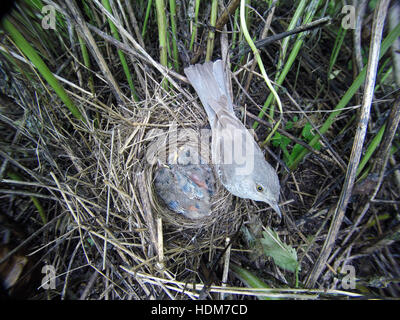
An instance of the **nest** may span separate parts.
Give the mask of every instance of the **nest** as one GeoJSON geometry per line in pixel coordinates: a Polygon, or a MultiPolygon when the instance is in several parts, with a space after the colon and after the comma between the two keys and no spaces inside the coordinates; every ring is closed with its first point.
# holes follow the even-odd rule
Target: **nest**
{"type": "MultiPolygon", "coordinates": [[[[190,94],[187,88],[182,87],[166,92],[158,81],[147,80],[146,85],[152,94],[138,103],[128,100],[123,105],[105,104],[98,99],[81,96],[79,107],[85,116],[84,122],[67,116],[62,105],[49,108],[53,96],[42,94],[38,110],[33,93],[21,82],[16,81],[27,103],[23,105],[15,104],[15,110],[20,110],[23,119],[10,124],[23,132],[28,141],[36,141],[39,152],[34,152],[32,165],[41,164],[36,171],[21,168],[30,174],[25,180],[34,179],[43,193],[48,193],[52,200],[47,212],[49,228],[46,241],[37,243],[40,252],[47,248],[47,243],[57,239],[59,244],[55,250],[47,254],[46,264],[56,265],[60,258],[67,259],[57,268],[57,273],[68,274],[69,270],[87,264],[95,268],[115,270],[115,265],[123,268],[129,275],[119,269],[113,273],[125,292],[137,291],[137,298],[147,298],[153,294],[160,295],[164,288],[158,284],[151,285],[153,292],[149,292],[143,284],[162,273],[174,274],[173,280],[189,283],[201,283],[198,273],[203,256],[211,263],[226,245],[226,239],[237,233],[244,214],[252,213],[246,200],[236,199],[215,179],[215,189],[212,197],[211,214],[201,219],[189,219],[168,209],[155,191],[154,182],[155,172],[159,163],[164,161],[163,155],[183,146],[200,147],[202,159],[210,159],[208,128],[208,121],[204,110],[190,94]],[[127,277],[135,279],[130,287],[123,279],[127,277]],[[70,242],[73,238],[76,242],[76,250],[71,251],[70,242]],[[56,220],[56,228],[50,228],[56,220]]],[[[26,149],[21,149],[21,156],[15,153],[15,163],[26,157],[26,149]]],[[[10,95],[16,95],[11,87],[10,95]]],[[[11,129],[7,126],[4,132],[11,129]]],[[[83,276],[76,274],[77,279],[83,276]]]]}
{"type": "MultiPolygon", "coordinates": [[[[216,190],[212,199],[212,210],[210,215],[202,219],[189,219],[168,209],[154,191],[154,174],[163,153],[167,153],[171,148],[198,144],[199,132],[207,126],[207,120],[201,106],[186,99],[177,93],[173,96],[167,96],[160,90],[158,95],[146,100],[146,104],[131,104],[128,109],[116,108],[101,111],[104,120],[98,128],[92,127],[91,132],[79,127],[74,136],[70,136],[62,145],[76,169],[73,179],[64,177],[64,181],[59,184],[61,190],[69,190],[65,208],[73,219],[70,223],[76,228],[84,228],[100,249],[94,251],[93,263],[98,264],[102,261],[124,260],[123,264],[130,270],[151,272],[150,274],[163,269],[181,275],[178,280],[195,282],[200,280],[196,276],[201,256],[206,253],[210,259],[214,258],[217,247],[224,248],[226,239],[237,231],[241,220],[240,199],[235,207],[233,199],[216,178],[216,190]],[[175,144],[166,143],[175,132],[179,133],[175,144]],[[92,205],[83,204],[80,198],[93,199],[92,205]],[[112,244],[111,250],[104,250],[104,240],[112,244]],[[82,140],[82,135],[90,138],[82,140]]],[[[204,140],[202,150],[208,150],[208,144],[204,140]]]]}
{"type": "MultiPolygon", "coordinates": [[[[304,32],[294,45],[302,45],[301,53],[279,89],[284,108],[278,131],[272,137],[273,152],[287,164],[297,168],[288,174],[281,169],[281,204],[284,208],[284,223],[274,227],[282,241],[296,250],[301,270],[295,274],[281,267],[261,246],[263,228],[272,225],[273,215],[265,214],[270,208],[265,204],[234,198],[217,182],[211,214],[203,219],[190,220],[167,209],[154,190],[154,176],[161,153],[196,141],[199,132],[208,125],[203,107],[197,104],[182,76],[182,67],[202,61],[211,51],[213,58],[231,56],[234,101],[245,107],[245,115],[259,122],[258,141],[270,138],[271,122],[257,118],[262,104],[269,101],[269,90],[249,58],[243,59],[241,37],[236,37],[238,29],[233,16],[239,1],[230,1],[227,11],[221,11],[215,30],[209,28],[209,16],[214,17],[214,6],[204,5],[195,10],[191,1],[177,1],[176,14],[169,10],[158,10],[164,1],[157,1],[157,12],[166,12],[165,22],[161,14],[146,21],[149,12],[144,1],[127,1],[108,10],[95,0],[80,8],[72,1],[45,1],[57,10],[57,32],[39,28],[45,16],[32,1],[26,1],[13,12],[9,20],[30,43],[67,92],[52,89],[46,68],[39,68],[20,43],[21,36],[1,31],[1,45],[5,55],[0,55],[0,179],[2,185],[0,207],[1,261],[9,263],[0,272],[7,271],[6,277],[26,264],[25,271],[34,278],[34,269],[39,273],[38,284],[31,282],[32,290],[22,280],[17,291],[38,299],[172,299],[199,298],[204,283],[215,283],[208,292],[233,299],[267,295],[272,298],[310,299],[329,297],[357,297],[344,286],[350,275],[340,274],[350,265],[356,266],[357,281],[366,297],[398,297],[398,243],[394,241],[398,235],[398,176],[393,174],[398,167],[398,153],[391,154],[390,144],[399,144],[395,133],[397,88],[388,62],[380,67],[364,145],[368,165],[357,179],[369,172],[365,183],[353,189],[342,188],[342,181],[348,182],[346,168],[362,167],[350,155],[364,139],[355,139],[354,113],[360,99],[351,89],[360,84],[348,70],[353,51],[348,49],[352,37],[337,42],[341,5],[318,8],[312,5],[305,9],[303,18],[287,14],[295,12],[292,2],[260,2],[247,13],[250,33],[257,38],[269,29],[280,35],[286,30],[281,18],[306,21],[326,11],[334,19],[311,32],[304,32]],[[51,266],[56,272],[55,289],[40,288],[43,266],[51,266]],[[240,288],[252,285],[237,272],[239,264],[254,279],[254,275],[272,289],[240,288]],[[385,121],[387,125],[378,150],[368,159],[370,149],[385,121]],[[189,134],[174,145],[163,143],[167,136],[184,130],[189,134]],[[304,158],[300,146],[307,146],[321,133],[323,137],[304,158]],[[125,53],[134,86],[129,83],[124,62],[117,49],[125,53]],[[331,78],[332,60],[323,58],[339,51],[331,78]],[[351,196],[349,205],[343,216],[343,199],[351,196]],[[161,43],[161,32],[168,39],[169,51],[161,43]],[[114,23],[121,37],[116,37],[107,21],[114,23]],[[176,32],[164,23],[177,20],[176,32]],[[233,245],[223,252],[228,236],[233,245]],[[321,287],[303,292],[298,287],[321,287]],[[164,68],[159,61],[180,68],[164,68]],[[345,98],[352,99],[338,110],[345,98]],[[302,162],[295,167],[292,157],[302,162]],[[330,127],[325,133],[315,130],[330,127]],[[74,102],[67,104],[66,95],[74,102]],[[384,179],[376,182],[376,174],[384,179]]],[[[267,74],[272,75],[291,68],[293,60],[285,61],[277,42],[262,49],[261,56],[267,74]]],[[[376,14],[374,19],[363,19],[363,41],[351,44],[363,50],[380,15],[376,14]]],[[[384,41],[389,46],[399,31],[395,27],[384,41]]],[[[365,83],[373,83],[375,75],[369,72],[365,83]]],[[[372,17],[372,8],[367,7],[365,17],[372,17]]],[[[362,62],[362,55],[353,61],[362,62]]]]}
{"type": "MultiPolygon", "coordinates": [[[[154,184],[155,171],[160,163],[171,163],[171,157],[178,150],[184,147],[189,147],[200,151],[201,161],[209,163],[210,156],[208,138],[204,138],[206,132],[204,118],[200,118],[194,115],[204,114],[197,104],[188,104],[177,99],[172,101],[168,106],[168,111],[185,117],[179,126],[177,122],[170,122],[170,116],[161,114],[154,107],[146,110],[141,109],[144,130],[137,130],[132,132],[132,128],[123,124],[118,129],[119,133],[114,144],[121,146],[118,153],[121,167],[130,166],[130,155],[137,154],[134,165],[128,169],[132,172],[132,180],[122,188],[123,192],[129,194],[131,190],[138,190],[141,202],[137,203],[135,210],[141,211],[145,221],[149,224],[150,229],[152,223],[157,217],[161,218],[164,227],[184,233],[184,238],[196,236],[197,241],[209,242],[211,234],[208,230],[213,229],[213,236],[218,237],[233,233],[239,218],[240,214],[232,214],[232,197],[215,177],[216,189],[212,197],[211,214],[201,219],[190,219],[168,209],[155,191],[154,184]],[[151,119],[151,127],[146,126],[147,119],[151,119]],[[196,110],[184,111],[189,108],[195,108],[196,110]],[[139,131],[143,131],[143,136],[139,135],[139,131]],[[157,111],[157,115],[152,114],[157,111]]],[[[134,119],[138,120],[138,113],[134,119]]]]}

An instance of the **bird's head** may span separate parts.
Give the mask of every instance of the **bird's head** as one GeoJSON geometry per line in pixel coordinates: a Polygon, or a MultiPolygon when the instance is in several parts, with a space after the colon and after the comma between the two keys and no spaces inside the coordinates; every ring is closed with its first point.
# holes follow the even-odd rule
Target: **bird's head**
{"type": "Polygon", "coordinates": [[[256,201],[261,201],[269,204],[281,218],[281,212],[278,205],[280,190],[280,185],[278,177],[274,169],[263,159],[260,161],[256,161],[253,169],[245,174],[233,175],[236,177],[229,179],[231,186],[226,186],[229,191],[238,197],[250,199],[256,201]]]}

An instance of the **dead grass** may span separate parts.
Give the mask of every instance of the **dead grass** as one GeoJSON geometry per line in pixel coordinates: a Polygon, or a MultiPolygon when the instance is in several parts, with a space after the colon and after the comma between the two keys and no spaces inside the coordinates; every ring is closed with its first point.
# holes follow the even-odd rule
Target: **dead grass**
{"type": "MultiPolygon", "coordinates": [[[[398,153],[394,154],[374,201],[369,200],[370,188],[354,192],[325,268],[312,288],[306,290],[305,283],[322,251],[341,191],[355,132],[355,125],[341,132],[356,110],[349,108],[324,137],[321,150],[307,156],[295,171],[287,172],[284,165],[279,167],[282,188],[281,203],[284,214],[284,221],[275,221],[271,209],[263,204],[235,198],[218,185],[211,216],[201,221],[191,221],[168,211],[155,194],[152,182],[157,161],[153,161],[166,147],[165,139],[176,130],[183,129],[195,134],[208,125],[204,110],[181,75],[167,70],[157,62],[157,43],[150,28],[145,49],[123,32],[123,43],[116,44],[91,27],[85,31],[91,34],[105,59],[89,73],[81,65],[74,52],[58,48],[55,54],[59,65],[69,58],[71,67],[58,70],[64,86],[87,120],[83,123],[69,116],[57,97],[35,77],[33,82],[1,56],[2,106],[12,106],[0,110],[1,201],[0,210],[12,221],[0,230],[10,233],[15,251],[23,249],[28,256],[35,259],[36,266],[53,265],[57,274],[56,288],[50,291],[34,290],[29,297],[39,299],[58,297],[65,299],[197,299],[206,283],[211,297],[249,298],[268,293],[271,297],[307,299],[348,297],[357,297],[361,292],[368,297],[398,297],[398,211],[399,187],[391,169],[398,168],[398,153]],[[263,226],[274,226],[284,242],[296,248],[301,265],[300,288],[294,288],[294,275],[281,270],[255,248],[242,232],[244,227],[258,235],[263,226]],[[270,285],[271,289],[248,288],[230,271],[226,285],[221,284],[222,270],[227,267],[220,258],[228,237],[233,240],[228,261],[249,269],[270,285]],[[140,99],[136,102],[128,96],[127,87],[117,63],[115,44],[125,49],[136,75],[135,83],[140,99]],[[343,289],[340,272],[348,265],[355,265],[358,284],[356,291],[343,289]],[[30,198],[33,194],[45,209],[48,222],[43,225],[30,198]],[[92,96],[86,85],[89,74],[95,75],[96,97],[92,96]],[[7,178],[7,170],[17,171],[25,179],[18,181],[7,178]],[[169,84],[166,90],[161,84],[166,78],[169,84]],[[364,212],[366,202],[370,207],[364,212]]],[[[330,59],[325,57],[325,44],[332,44],[335,36],[324,29],[306,41],[306,46],[284,84],[289,95],[281,94],[284,110],[282,129],[301,139],[302,122],[310,121],[319,128],[345,90],[351,85],[353,79],[346,62],[352,56],[347,43],[336,67],[343,71],[328,84],[325,72],[330,59]],[[293,119],[294,114],[300,118],[292,130],[283,126],[293,119]]],[[[257,115],[269,92],[248,61],[237,65],[238,69],[233,75],[233,89],[235,101],[241,101],[236,113],[249,126],[253,121],[245,112],[257,115]]],[[[382,124],[395,100],[393,82],[388,82],[376,93],[367,136],[367,144],[382,124]]],[[[261,55],[272,80],[275,69],[278,44],[265,48],[261,55]]],[[[283,31],[278,19],[286,19],[278,7],[271,26],[275,32],[283,31]]],[[[255,137],[261,142],[269,134],[267,128],[261,121],[255,137]]],[[[8,39],[3,37],[1,45],[18,54],[8,39]]],[[[254,33],[261,22],[260,16],[254,14],[252,23],[254,33]]],[[[284,157],[281,150],[270,146],[280,160],[284,157]]],[[[63,8],[72,21],[76,18],[75,13],[63,8]]],[[[20,61],[22,70],[31,73],[31,68],[20,61]]],[[[216,40],[214,56],[218,56],[220,48],[216,40]]],[[[5,262],[13,253],[0,257],[5,262]]],[[[96,13],[100,18],[104,15],[99,8],[96,13]]],[[[360,96],[356,96],[353,105],[358,104],[360,96]]]]}

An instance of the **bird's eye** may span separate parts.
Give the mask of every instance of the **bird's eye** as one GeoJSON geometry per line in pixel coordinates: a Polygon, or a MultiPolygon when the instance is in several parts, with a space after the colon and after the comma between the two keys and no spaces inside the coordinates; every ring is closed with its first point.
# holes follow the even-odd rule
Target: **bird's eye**
{"type": "Polygon", "coordinates": [[[257,185],[256,188],[258,192],[262,192],[264,189],[261,185],[257,185]]]}

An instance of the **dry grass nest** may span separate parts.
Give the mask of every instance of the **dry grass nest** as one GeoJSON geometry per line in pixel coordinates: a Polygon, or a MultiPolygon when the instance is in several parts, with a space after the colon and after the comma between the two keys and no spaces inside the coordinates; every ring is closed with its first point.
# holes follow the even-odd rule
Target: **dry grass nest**
{"type": "MultiPolygon", "coordinates": [[[[22,37],[30,41],[79,111],[61,102],[62,98],[17,46],[9,32],[1,32],[0,79],[0,236],[0,277],[5,262],[29,260],[29,269],[39,271],[39,282],[30,289],[17,277],[22,293],[30,299],[188,299],[205,298],[201,293],[204,284],[212,284],[208,292],[212,298],[253,299],[262,294],[277,298],[303,299],[365,297],[399,297],[399,214],[399,151],[397,128],[399,113],[394,58],[389,58],[388,35],[399,30],[385,27],[381,48],[388,49],[380,63],[365,139],[354,138],[367,117],[359,119],[362,103],[366,83],[375,83],[375,74],[367,72],[356,77],[356,61],[352,58],[355,45],[363,52],[374,52],[369,31],[382,24],[369,8],[363,22],[363,42],[357,43],[349,31],[345,37],[339,20],[281,41],[277,41],[259,50],[270,80],[279,79],[290,69],[282,82],[276,86],[284,108],[279,116],[276,107],[273,120],[282,119],[269,147],[276,158],[268,161],[277,167],[281,185],[280,207],[284,218],[279,227],[273,222],[276,216],[268,205],[233,197],[218,182],[212,202],[212,214],[201,220],[190,220],[167,209],[154,190],[154,179],[160,153],[193,142],[201,129],[207,128],[208,122],[203,108],[182,75],[184,66],[203,61],[213,47],[212,58],[231,56],[232,100],[243,108],[237,115],[247,126],[257,121],[256,140],[261,142],[271,135],[272,119],[257,117],[264,103],[272,97],[252,58],[227,49],[245,44],[239,35],[238,23],[233,10],[217,29],[215,41],[209,41],[214,30],[208,26],[212,2],[200,6],[198,20],[188,16],[189,1],[181,1],[177,11],[177,38],[167,29],[163,33],[178,44],[180,68],[164,68],[156,11],[152,10],[145,38],[141,37],[147,1],[114,1],[113,20],[120,35],[120,42],[113,38],[107,9],[98,1],[88,1],[90,18],[71,1],[44,1],[57,5],[57,32],[41,28],[41,13],[19,4],[10,24],[18,23],[22,37]],[[268,228],[277,233],[281,242],[295,253],[299,268],[295,271],[282,267],[260,242],[268,228]],[[56,285],[50,290],[41,289],[41,267],[47,265],[55,269],[56,285]],[[341,271],[350,265],[356,269],[357,287],[350,292],[343,284],[341,271]],[[117,49],[126,55],[134,86],[130,87],[117,49]],[[357,168],[365,158],[364,168],[359,174],[351,173],[355,181],[353,191],[348,178],[349,168],[357,168]],[[177,133],[186,132],[174,145],[164,144],[168,137],[177,133]],[[380,132],[384,135],[377,150],[369,152],[380,132]],[[359,160],[352,156],[356,144],[364,151],[359,160]],[[189,49],[191,36],[195,35],[193,48],[189,49]],[[85,59],[85,45],[90,57],[85,59]],[[225,251],[229,238],[232,245],[225,251]],[[198,33],[191,32],[196,24],[198,33]],[[139,97],[135,103],[134,90],[139,97]]],[[[297,24],[342,12],[340,3],[325,5],[313,0],[305,9],[303,0],[295,7],[292,2],[264,2],[247,11],[251,37],[283,33],[293,21],[297,24]]],[[[168,51],[167,64],[174,62],[168,51]]]]}
{"type": "MultiPolygon", "coordinates": [[[[237,232],[244,214],[250,214],[258,209],[245,200],[233,198],[216,179],[216,191],[212,199],[212,213],[203,219],[192,220],[169,210],[155,192],[153,182],[159,153],[172,146],[164,144],[170,134],[185,132],[177,138],[178,145],[194,143],[199,131],[207,127],[208,123],[203,107],[190,97],[189,89],[180,88],[185,94],[173,90],[165,91],[156,81],[148,91],[154,94],[139,103],[132,103],[124,107],[104,104],[80,97],[80,106],[93,118],[85,124],[74,119],[66,119],[60,108],[48,108],[44,99],[38,110],[30,109],[32,105],[18,106],[24,118],[20,123],[30,127],[23,128],[22,139],[35,140],[41,152],[37,154],[38,166],[35,172],[22,166],[37,182],[33,184],[42,190],[47,190],[52,200],[57,200],[57,204],[48,208],[48,215],[55,218],[49,222],[45,242],[57,244],[46,253],[46,261],[56,267],[59,273],[68,273],[76,265],[89,265],[99,271],[106,265],[116,272],[110,278],[118,283],[122,292],[137,292],[138,298],[149,297],[154,293],[146,287],[146,282],[155,282],[150,278],[166,273],[177,281],[197,284],[200,280],[197,274],[203,255],[211,262],[226,244],[225,240],[237,232]],[[142,290],[133,285],[130,279],[133,274],[142,290]],[[74,247],[70,246],[73,239],[78,239],[74,247]],[[62,219],[57,224],[52,225],[61,215],[62,219]],[[68,122],[72,127],[65,127],[68,122]]],[[[39,241],[37,251],[49,250],[48,244],[39,241]]],[[[18,83],[27,98],[31,89],[18,83]]],[[[27,153],[36,153],[31,149],[27,153]]]]}

